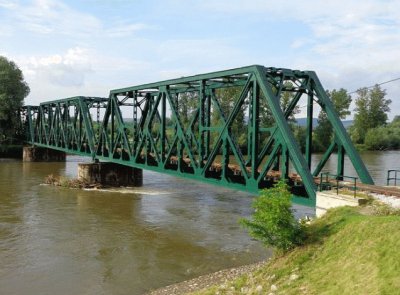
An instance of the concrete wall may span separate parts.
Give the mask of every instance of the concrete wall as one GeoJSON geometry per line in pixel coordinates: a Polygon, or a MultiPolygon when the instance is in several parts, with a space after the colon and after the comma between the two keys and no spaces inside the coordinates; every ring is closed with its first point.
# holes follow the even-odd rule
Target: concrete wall
{"type": "Polygon", "coordinates": [[[366,203],[368,201],[363,198],[359,198],[347,195],[336,194],[336,191],[324,191],[320,192],[317,192],[316,201],[316,216],[319,217],[323,215],[328,209],[343,206],[358,206],[366,203]]]}

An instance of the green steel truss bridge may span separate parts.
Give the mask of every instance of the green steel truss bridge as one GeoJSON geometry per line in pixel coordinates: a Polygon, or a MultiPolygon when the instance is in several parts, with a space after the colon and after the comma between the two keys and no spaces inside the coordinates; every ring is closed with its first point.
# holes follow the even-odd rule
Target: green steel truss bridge
{"type": "Polygon", "coordinates": [[[94,160],[107,161],[142,169],[146,169],[255,193],[260,189],[271,187],[278,177],[287,179],[294,192],[294,202],[311,205],[315,205],[316,191],[315,178],[321,171],[333,152],[337,152],[337,175],[344,175],[344,161],[347,154],[362,183],[373,184],[372,179],[350,139],[315,72],[263,67],[256,65],[113,90],[107,98],[81,96],[44,102],[37,106],[24,106],[23,113],[27,144],[63,151],[67,153],[90,157],[94,160]],[[332,126],[334,135],[330,145],[316,167],[311,167],[313,116],[316,104],[325,111],[332,126]],[[305,152],[300,150],[300,144],[296,142],[290,118],[299,106],[306,107],[307,119],[305,140],[306,144],[305,152]]]}

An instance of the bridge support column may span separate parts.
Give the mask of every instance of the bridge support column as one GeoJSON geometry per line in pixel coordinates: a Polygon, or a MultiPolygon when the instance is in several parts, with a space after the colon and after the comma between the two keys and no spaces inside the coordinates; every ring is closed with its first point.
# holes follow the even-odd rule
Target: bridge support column
{"type": "Polygon", "coordinates": [[[61,162],[65,161],[66,157],[66,153],[61,151],[46,148],[30,146],[26,146],[24,147],[23,148],[23,161],[26,162],[61,162]]]}
{"type": "Polygon", "coordinates": [[[104,185],[115,186],[143,186],[143,169],[134,168],[114,163],[106,162],[99,162],[97,163],[78,163],[78,178],[83,179],[91,183],[99,183],[104,185]]]}

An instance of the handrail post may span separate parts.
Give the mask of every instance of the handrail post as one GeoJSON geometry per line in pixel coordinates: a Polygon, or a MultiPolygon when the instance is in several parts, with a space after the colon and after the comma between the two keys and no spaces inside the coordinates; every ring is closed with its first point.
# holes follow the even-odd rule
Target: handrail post
{"type": "Polygon", "coordinates": [[[323,178],[323,173],[321,173],[320,178],[320,192],[322,192],[323,178]]]}
{"type": "Polygon", "coordinates": [[[354,198],[356,198],[357,186],[357,178],[354,178],[354,198]]]}
{"type": "Polygon", "coordinates": [[[389,182],[390,170],[388,170],[387,173],[387,186],[389,186],[389,182]]]}
{"type": "Polygon", "coordinates": [[[340,176],[336,175],[336,186],[337,196],[339,193],[339,177],[340,176]]]}

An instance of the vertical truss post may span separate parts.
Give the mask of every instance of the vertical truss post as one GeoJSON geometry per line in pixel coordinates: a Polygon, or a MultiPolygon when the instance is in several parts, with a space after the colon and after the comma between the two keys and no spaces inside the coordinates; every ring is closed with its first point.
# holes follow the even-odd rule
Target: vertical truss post
{"type": "Polygon", "coordinates": [[[259,86],[255,78],[253,82],[251,94],[251,133],[250,131],[251,137],[251,153],[249,149],[248,153],[252,154],[251,155],[251,174],[253,180],[257,180],[258,176],[258,170],[257,170],[259,162],[258,160],[259,140],[259,120],[260,104],[259,106],[260,91],[259,86]]]}
{"type": "Polygon", "coordinates": [[[282,154],[280,171],[281,173],[281,179],[285,179],[285,180],[289,179],[289,153],[288,148],[286,144],[283,144],[282,147],[282,154]]]}
{"type": "Polygon", "coordinates": [[[205,137],[204,131],[206,123],[205,116],[206,116],[205,111],[206,113],[205,106],[206,102],[205,87],[205,81],[201,80],[198,99],[199,115],[199,129],[200,137],[199,135],[200,159],[200,167],[202,168],[204,164],[203,159],[205,159],[205,137]]]}
{"type": "Polygon", "coordinates": [[[339,180],[343,180],[344,171],[344,167],[345,151],[343,147],[343,145],[339,144],[337,146],[337,162],[338,160],[337,167],[337,173],[339,180]]]}
{"type": "Polygon", "coordinates": [[[116,97],[114,94],[111,98],[110,102],[110,106],[111,126],[111,143],[109,148],[111,149],[110,154],[111,155],[115,154],[114,153],[115,139],[115,103],[116,97]]]}
{"type": "Polygon", "coordinates": [[[97,103],[96,110],[96,118],[97,130],[96,134],[97,132],[97,137],[101,136],[100,135],[100,103],[97,103]]]}
{"type": "MultiPolygon", "coordinates": [[[[247,155],[246,166],[252,165],[252,131],[253,133],[252,128],[247,128],[247,155]]],[[[253,121],[253,98],[255,94],[254,93],[254,85],[253,83],[253,88],[251,91],[251,97],[250,102],[248,108],[248,118],[249,118],[248,122],[249,126],[251,126],[253,121]]]]}
{"type": "Polygon", "coordinates": [[[201,167],[203,167],[203,161],[209,157],[210,151],[210,141],[211,133],[210,135],[211,117],[211,96],[213,95],[211,91],[207,89],[206,94],[206,108],[205,113],[206,111],[205,125],[206,129],[205,133],[205,157],[201,159],[201,167]]]}
{"type": "Polygon", "coordinates": [[[161,157],[163,164],[165,161],[166,155],[166,96],[165,92],[163,92],[159,95],[161,95],[161,157]]]}
{"type": "Polygon", "coordinates": [[[133,102],[133,117],[132,136],[132,155],[135,155],[137,150],[138,142],[137,137],[138,139],[138,116],[137,112],[138,106],[138,96],[137,91],[133,91],[135,92],[132,92],[133,102]]]}
{"type": "Polygon", "coordinates": [[[226,135],[223,139],[222,152],[222,176],[223,180],[227,181],[227,175],[229,163],[229,145],[226,135]]]}
{"type": "Polygon", "coordinates": [[[306,149],[305,153],[306,157],[306,161],[308,165],[308,168],[311,169],[312,146],[312,142],[313,124],[313,93],[309,91],[308,95],[307,108],[307,117],[306,138],[306,149]]]}

